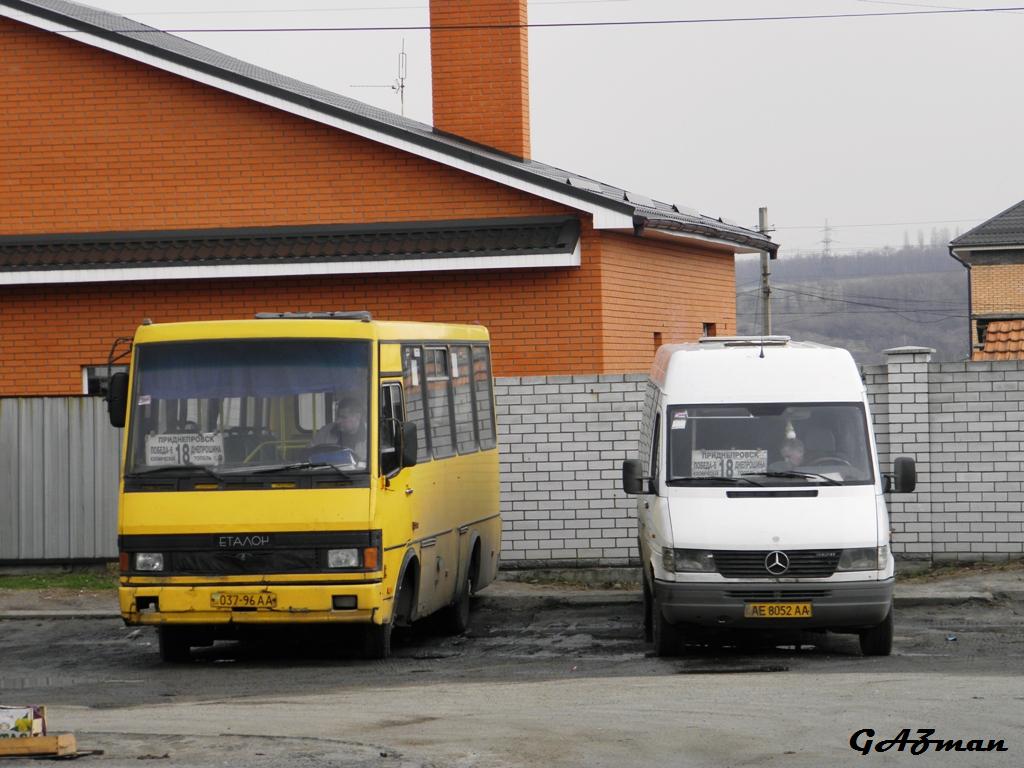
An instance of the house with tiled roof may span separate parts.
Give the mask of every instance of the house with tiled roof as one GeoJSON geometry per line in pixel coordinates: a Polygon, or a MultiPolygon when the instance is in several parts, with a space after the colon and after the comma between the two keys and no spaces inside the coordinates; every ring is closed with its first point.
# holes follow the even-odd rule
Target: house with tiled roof
{"type": "MultiPolygon", "coordinates": [[[[490,328],[504,439],[506,560],[626,561],[636,536],[614,478],[639,420],[632,378],[647,370],[657,345],[736,331],[734,260],[736,253],[775,252],[777,245],[760,232],[530,159],[526,0],[430,0],[433,125],[427,125],[289,78],[109,12],[64,0],[1,0],[0,7],[0,85],[5,113],[0,125],[5,165],[0,184],[0,398],[65,397],[86,392],[116,338],[130,336],[144,317],[158,322],[251,317],[257,312],[365,310],[382,319],[482,323],[490,328]]],[[[29,482],[16,456],[4,472],[29,482]]]]}
{"type": "Polygon", "coordinates": [[[972,360],[1024,359],[1024,201],[1021,201],[951,241],[949,245],[950,254],[967,268],[970,294],[970,335],[972,360]]]}

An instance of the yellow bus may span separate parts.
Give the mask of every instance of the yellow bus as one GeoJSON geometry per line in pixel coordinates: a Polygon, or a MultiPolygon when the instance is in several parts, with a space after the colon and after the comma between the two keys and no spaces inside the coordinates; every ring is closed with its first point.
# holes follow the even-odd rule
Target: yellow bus
{"type": "Polygon", "coordinates": [[[250,320],[141,325],[133,338],[130,372],[111,376],[107,401],[112,425],[126,427],[119,501],[120,609],[126,624],[156,626],[163,660],[186,661],[193,647],[236,636],[254,624],[358,624],[366,657],[385,658],[390,654],[392,629],[440,611],[449,630],[462,633],[468,625],[470,595],[496,578],[500,550],[499,467],[488,332],[480,326],[374,321],[368,313],[263,313],[250,320]]]}

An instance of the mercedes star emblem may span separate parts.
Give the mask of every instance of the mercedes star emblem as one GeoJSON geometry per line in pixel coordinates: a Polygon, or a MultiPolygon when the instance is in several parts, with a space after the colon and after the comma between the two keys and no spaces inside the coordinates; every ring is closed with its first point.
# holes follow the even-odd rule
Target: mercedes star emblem
{"type": "Polygon", "coordinates": [[[778,551],[772,551],[765,557],[765,568],[771,574],[777,576],[784,574],[788,570],[790,563],[790,559],[784,552],[778,551]]]}

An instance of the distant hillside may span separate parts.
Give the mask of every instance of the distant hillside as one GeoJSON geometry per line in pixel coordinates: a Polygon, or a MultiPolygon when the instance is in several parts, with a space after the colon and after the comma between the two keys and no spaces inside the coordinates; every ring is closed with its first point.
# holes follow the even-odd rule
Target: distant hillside
{"type": "MultiPolygon", "coordinates": [[[[968,289],[966,269],[950,257],[947,249],[939,245],[860,253],[856,255],[781,258],[771,263],[772,311],[772,333],[849,348],[860,364],[883,362],[885,348],[910,345],[936,348],[935,360],[962,360],[968,355],[968,289]]],[[[737,261],[737,316],[739,334],[756,334],[761,332],[760,263],[756,258],[737,261]]]]}

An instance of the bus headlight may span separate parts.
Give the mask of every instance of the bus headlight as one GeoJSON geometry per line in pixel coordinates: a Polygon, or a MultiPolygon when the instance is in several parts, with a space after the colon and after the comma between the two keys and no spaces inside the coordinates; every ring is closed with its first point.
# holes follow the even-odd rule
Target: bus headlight
{"type": "Polygon", "coordinates": [[[136,553],[134,560],[135,571],[154,572],[163,571],[164,567],[164,558],[162,553],[136,553]]]}
{"type": "Polygon", "coordinates": [[[356,568],[360,566],[359,550],[354,548],[349,549],[336,549],[328,550],[327,555],[328,568],[356,568]]]}
{"type": "Polygon", "coordinates": [[[849,549],[843,549],[836,569],[840,571],[860,571],[884,569],[887,565],[888,559],[888,546],[877,547],[849,549]]]}
{"type": "Polygon", "coordinates": [[[712,552],[706,550],[684,549],[665,549],[663,555],[663,564],[666,570],[674,572],[717,572],[712,552]]]}

